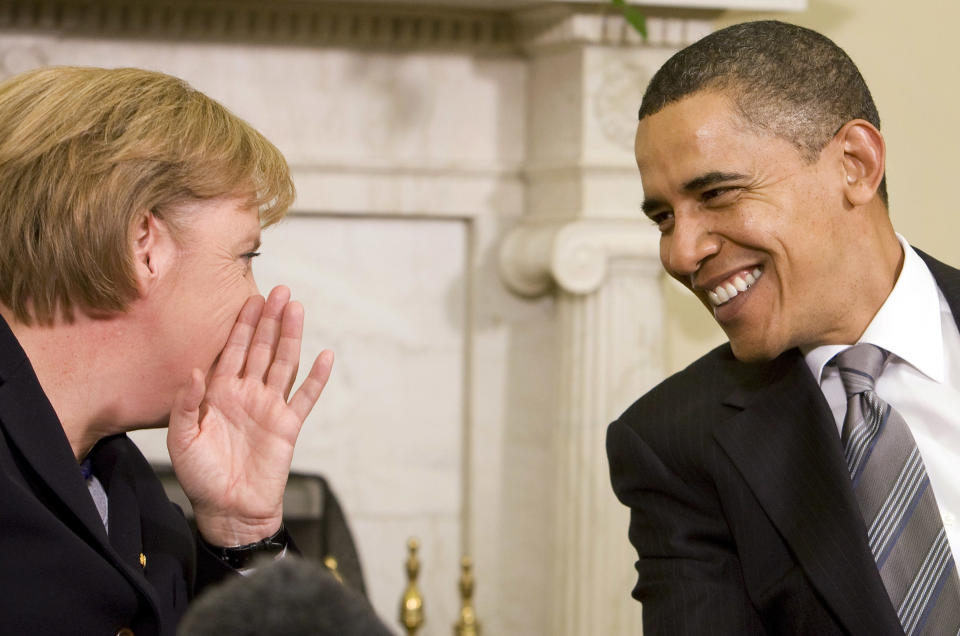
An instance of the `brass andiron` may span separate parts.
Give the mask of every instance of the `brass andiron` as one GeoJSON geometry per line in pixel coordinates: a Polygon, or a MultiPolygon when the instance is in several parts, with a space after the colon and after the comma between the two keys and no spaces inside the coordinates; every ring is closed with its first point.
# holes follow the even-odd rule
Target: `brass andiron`
{"type": "Polygon", "coordinates": [[[474,609],[472,600],[475,582],[472,572],[472,562],[469,556],[464,556],[461,561],[461,575],[459,581],[459,587],[462,605],[459,620],[455,623],[453,631],[454,636],[480,636],[481,628],[474,609]]]}
{"type": "MultiPolygon", "coordinates": [[[[419,628],[424,625],[423,598],[417,583],[420,567],[420,563],[417,553],[419,546],[418,541],[412,537],[407,541],[408,557],[406,561],[406,569],[408,582],[401,601],[399,616],[399,622],[405,629],[408,636],[414,636],[419,628]]],[[[481,624],[477,618],[473,602],[475,580],[472,571],[472,559],[465,555],[461,560],[461,573],[459,579],[459,589],[461,601],[460,616],[453,626],[453,636],[481,636],[481,624]]]]}
{"type": "Polygon", "coordinates": [[[406,567],[408,582],[401,603],[399,619],[407,632],[408,636],[413,636],[424,623],[423,606],[423,598],[417,585],[416,580],[419,573],[420,563],[417,556],[418,544],[416,538],[409,538],[408,543],[408,557],[406,561],[406,567]]]}

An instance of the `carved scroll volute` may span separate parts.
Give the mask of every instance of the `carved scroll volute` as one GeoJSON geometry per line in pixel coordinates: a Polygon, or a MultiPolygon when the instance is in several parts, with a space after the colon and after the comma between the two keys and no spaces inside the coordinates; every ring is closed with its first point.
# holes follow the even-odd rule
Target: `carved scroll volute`
{"type": "Polygon", "coordinates": [[[606,280],[609,260],[619,258],[638,258],[658,263],[657,232],[646,223],[592,220],[519,226],[508,234],[501,246],[500,257],[500,271],[505,284],[517,294],[530,297],[546,294],[556,285],[570,293],[581,295],[595,292],[606,280]]]}

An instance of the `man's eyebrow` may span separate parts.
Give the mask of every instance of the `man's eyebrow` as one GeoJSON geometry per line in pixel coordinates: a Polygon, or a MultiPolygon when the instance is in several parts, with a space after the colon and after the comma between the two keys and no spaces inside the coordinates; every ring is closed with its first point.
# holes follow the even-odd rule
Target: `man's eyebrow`
{"type": "Polygon", "coordinates": [[[697,177],[683,184],[682,188],[684,191],[691,192],[699,191],[703,189],[720,183],[745,179],[746,175],[735,173],[713,171],[697,177]]]}
{"type": "Polygon", "coordinates": [[[655,210],[662,209],[666,205],[664,201],[654,198],[645,198],[641,204],[641,210],[645,215],[650,216],[655,210]]]}
{"type": "MultiPolygon", "coordinates": [[[[696,192],[717,184],[746,179],[746,175],[735,173],[717,171],[713,171],[694,178],[688,181],[682,185],[682,189],[686,192],[696,192]]],[[[657,210],[667,207],[667,203],[661,199],[655,198],[646,198],[641,204],[641,209],[645,215],[649,216],[657,210]]]]}

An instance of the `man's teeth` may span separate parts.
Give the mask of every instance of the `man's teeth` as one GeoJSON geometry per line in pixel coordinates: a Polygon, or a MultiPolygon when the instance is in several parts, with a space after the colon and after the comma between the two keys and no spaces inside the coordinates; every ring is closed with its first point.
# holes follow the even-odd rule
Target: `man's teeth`
{"type": "Polygon", "coordinates": [[[762,274],[761,268],[756,268],[751,272],[736,276],[732,279],[718,286],[712,291],[708,291],[707,294],[711,302],[715,306],[722,305],[746,290],[751,287],[762,274]]]}

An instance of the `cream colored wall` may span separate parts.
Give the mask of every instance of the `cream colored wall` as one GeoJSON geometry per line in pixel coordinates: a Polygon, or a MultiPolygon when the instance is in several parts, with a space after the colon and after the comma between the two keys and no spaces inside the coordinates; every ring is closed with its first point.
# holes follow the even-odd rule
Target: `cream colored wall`
{"type": "MultiPolygon", "coordinates": [[[[960,85],[957,81],[956,23],[960,22],[960,4],[938,0],[916,0],[906,3],[889,0],[809,0],[806,12],[769,14],[727,11],[717,20],[717,28],[746,20],[774,18],[802,25],[824,33],[847,51],[860,68],[878,105],[888,152],[887,167],[892,216],[895,226],[912,244],[953,265],[960,266],[960,210],[953,194],[960,180],[960,129],[954,124],[960,99],[960,85]]],[[[707,313],[691,295],[673,285],[667,285],[668,370],[678,370],[725,338],[707,313]]]]}

